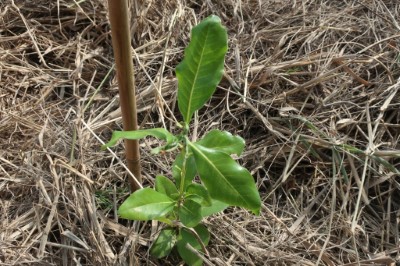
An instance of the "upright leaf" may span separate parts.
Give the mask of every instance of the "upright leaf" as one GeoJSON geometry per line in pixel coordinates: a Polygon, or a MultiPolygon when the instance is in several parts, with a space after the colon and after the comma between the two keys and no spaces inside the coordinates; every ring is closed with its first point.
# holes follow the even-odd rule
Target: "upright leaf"
{"type": "Polygon", "coordinates": [[[206,134],[202,139],[195,143],[202,145],[203,147],[210,148],[217,150],[222,151],[228,154],[235,154],[239,156],[243,151],[245,144],[244,139],[239,136],[233,136],[230,132],[217,130],[212,130],[206,134]]]}
{"type": "Polygon", "coordinates": [[[195,159],[197,170],[202,181],[208,190],[212,198],[226,203],[231,205],[244,207],[252,211],[253,213],[258,214],[261,206],[261,200],[253,178],[246,168],[244,168],[238,164],[226,153],[216,150],[204,147],[198,144],[187,142],[192,151],[195,159]]]}
{"type": "Polygon", "coordinates": [[[158,175],[157,177],[156,175],[155,186],[156,191],[160,192],[166,195],[171,198],[176,200],[178,197],[178,191],[175,185],[171,180],[164,176],[160,175],[158,175]]]}
{"type": "Polygon", "coordinates": [[[182,175],[184,175],[184,189],[191,183],[197,172],[195,163],[193,155],[190,154],[186,160],[186,168],[184,173],[182,173],[183,168],[184,156],[185,156],[183,152],[181,152],[176,158],[174,163],[172,167],[172,171],[173,177],[175,180],[177,188],[179,188],[181,181],[182,175]]]}
{"type": "Polygon", "coordinates": [[[215,90],[223,75],[224,59],[227,49],[227,34],[226,30],[221,24],[220,18],[216,16],[210,16],[202,21],[202,22],[192,29],[191,41],[185,51],[184,59],[176,68],[176,74],[178,81],[178,106],[185,123],[189,124],[194,112],[202,107],[207,100],[211,97],[215,90]]]}
{"type": "Polygon", "coordinates": [[[118,209],[118,214],[123,218],[133,220],[157,220],[163,217],[169,213],[174,208],[175,201],[170,198],[164,194],[149,188],[144,188],[139,190],[138,190],[131,194],[118,209]]]}

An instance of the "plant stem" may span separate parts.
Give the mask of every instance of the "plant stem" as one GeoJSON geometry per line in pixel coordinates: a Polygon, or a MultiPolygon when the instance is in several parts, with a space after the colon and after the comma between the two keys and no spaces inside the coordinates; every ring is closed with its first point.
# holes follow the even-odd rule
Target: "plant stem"
{"type": "MultiPolygon", "coordinates": [[[[120,101],[123,123],[124,131],[134,130],[138,129],[134,79],[133,65],[131,51],[131,41],[127,0],[108,0],[110,22],[111,26],[112,40],[117,72],[117,76],[119,87],[120,101]]],[[[133,173],[139,183],[142,181],[141,177],[139,145],[137,140],[125,140],[125,150],[128,169],[133,173]]],[[[133,178],[129,177],[130,186],[131,192],[135,191],[140,188],[133,178]]]]}
{"type": "Polygon", "coordinates": [[[188,147],[186,143],[186,141],[188,141],[187,137],[185,137],[184,148],[183,146],[182,151],[184,151],[184,155],[181,172],[181,178],[180,183],[179,192],[181,199],[183,196],[185,191],[184,190],[185,179],[186,173],[186,164],[189,152],[188,147]]]}

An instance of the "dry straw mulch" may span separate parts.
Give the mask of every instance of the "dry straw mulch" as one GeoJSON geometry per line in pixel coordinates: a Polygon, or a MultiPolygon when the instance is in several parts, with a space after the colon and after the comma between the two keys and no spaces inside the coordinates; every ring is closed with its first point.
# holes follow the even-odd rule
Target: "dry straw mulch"
{"type": "MultiPolygon", "coordinates": [[[[212,239],[205,262],[210,265],[394,265],[399,259],[400,180],[399,176],[400,80],[400,2],[387,0],[309,1],[261,0],[228,0],[210,1],[171,0],[167,1],[139,1],[131,6],[134,56],[141,128],[164,127],[177,131],[172,116],[177,116],[175,67],[181,59],[192,26],[205,17],[213,13],[221,17],[229,32],[230,47],[224,78],[212,100],[199,113],[193,137],[200,137],[210,128],[221,128],[242,136],[247,142],[245,154],[239,159],[255,176],[263,201],[262,213],[258,218],[239,208],[232,208],[205,221],[212,233],[212,239]],[[164,96],[157,99],[157,90],[164,96]]],[[[106,1],[44,0],[2,0],[0,7],[0,265],[179,265],[179,259],[173,256],[159,262],[148,255],[148,247],[161,225],[146,223],[131,223],[117,218],[116,209],[127,195],[122,145],[114,149],[116,155],[99,149],[101,140],[108,140],[112,131],[121,128],[106,1]]],[[[150,156],[149,147],[159,145],[152,138],[142,141],[142,160],[145,185],[151,185],[157,173],[169,174],[173,155],[150,156]]]]}

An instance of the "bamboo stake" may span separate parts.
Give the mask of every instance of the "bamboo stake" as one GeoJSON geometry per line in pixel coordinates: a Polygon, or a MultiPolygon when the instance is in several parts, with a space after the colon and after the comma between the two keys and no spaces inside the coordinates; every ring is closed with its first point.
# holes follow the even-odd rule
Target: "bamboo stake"
{"type": "MultiPolygon", "coordinates": [[[[108,0],[109,16],[111,27],[113,50],[116,63],[117,74],[117,78],[119,86],[120,101],[123,123],[124,131],[135,130],[138,128],[134,80],[134,75],[131,48],[131,39],[129,23],[127,0],[108,0]]],[[[141,176],[140,157],[138,141],[136,140],[125,140],[125,150],[128,169],[133,173],[139,183],[142,182],[141,176]]],[[[129,176],[130,189],[133,192],[140,188],[139,186],[132,177],[129,176]]]]}

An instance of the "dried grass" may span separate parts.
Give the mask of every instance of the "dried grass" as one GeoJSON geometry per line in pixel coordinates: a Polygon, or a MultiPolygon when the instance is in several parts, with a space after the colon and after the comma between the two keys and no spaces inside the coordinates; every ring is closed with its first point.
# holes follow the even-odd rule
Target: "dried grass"
{"type": "MultiPolygon", "coordinates": [[[[229,30],[230,47],[224,78],[214,97],[200,113],[194,127],[195,139],[211,128],[220,127],[246,138],[246,153],[239,159],[256,178],[263,200],[262,214],[256,218],[240,208],[232,208],[205,221],[213,235],[206,263],[212,265],[393,265],[399,261],[399,195],[400,59],[400,3],[387,0],[312,1],[244,0],[198,1],[173,0],[169,1],[140,1],[132,7],[132,27],[141,128],[166,126],[175,130],[174,116],[179,117],[175,104],[176,92],[175,66],[181,59],[192,26],[211,13],[219,15],[229,30]],[[157,101],[157,89],[162,95],[157,101]]],[[[99,150],[99,139],[107,141],[112,131],[121,127],[116,83],[114,78],[112,54],[106,2],[101,0],[87,1],[40,1],[4,0],[0,5],[0,242],[0,264],[5,265],[176,265],[180,262],[174,256],[159,262],[148,256],[149,242],[157,231],[156,223],[128,223],[117,218],[116,209],[127,194],[121,147],[115,148],[117,156],[99,150]]],[[[143,170],[146,185],[151,184],[157,173],[169,174],[172,155],[150,157],[148,146],[158,145],[152,138],[142,141],[143,170]]]]}

